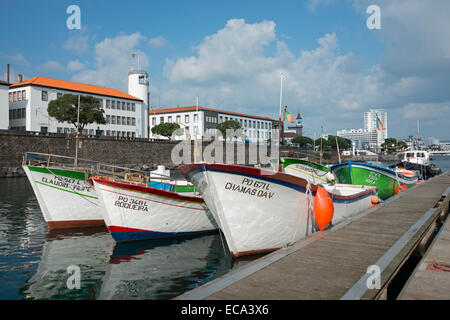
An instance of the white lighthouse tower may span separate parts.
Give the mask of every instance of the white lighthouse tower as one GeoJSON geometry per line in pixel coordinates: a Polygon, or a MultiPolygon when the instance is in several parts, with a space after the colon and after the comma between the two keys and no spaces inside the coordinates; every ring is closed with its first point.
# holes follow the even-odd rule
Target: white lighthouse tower
{"type": "Polygon", "coordinates": [[[142,135],[143,138],[149,138],[149,109],[150,97],[149,86],[148,73],[140,69],[139,63],[138,61],[137,68],[133,63],[136,57],[135,53],[132,53],[132,62],[130,65],[130,70],[128,74],[128,93],[133,96],[143,101],[141,112],[141,123],[140,123],[142,135]]]}

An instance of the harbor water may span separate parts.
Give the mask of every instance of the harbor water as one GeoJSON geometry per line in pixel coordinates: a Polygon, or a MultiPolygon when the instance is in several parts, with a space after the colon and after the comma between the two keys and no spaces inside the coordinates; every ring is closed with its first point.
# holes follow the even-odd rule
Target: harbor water
{"type": "MultiPolygon", "coordinates": [[[[105,228],[50,232],[45,224],[38,203],[27,178],[0,179],[0,299],[170,299],[225,274],[237,266],[219,233],[186,238],[146,241],[132,243],[116,244],[105,228]],[[73,277],[79,274],[79,287],[73,285],[73,277]]],[[[450,157],[437,157],[431,162],[445,171],[450,171],[450,157]]]]}
{"type": "Polygon", "coordinates": [[[50,232],[46,225],[37,201],[27,178],[0,179],[0,299],[169,299],[203,284],[229,271],[233,265],[233,260],[226,247],[225,240],[217,233],[201,236],[151,241],[141,241],[133,243],[115,244],[106,228],[92,228],[81,230],[50,232]],[[73,277],[79,274],[79,289],[73,277]]]}

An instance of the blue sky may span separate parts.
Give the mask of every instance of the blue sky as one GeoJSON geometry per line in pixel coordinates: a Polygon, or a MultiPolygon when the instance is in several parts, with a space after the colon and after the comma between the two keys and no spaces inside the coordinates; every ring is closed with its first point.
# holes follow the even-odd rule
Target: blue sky
{"type": "Polygon", "coordinates": [[[321,125],[327,133],[335,134],[338,129],[363,127],[363,113],[371,108],[382,108],[388,111],[388,136],[403,138],[416,133],[416,124],[419,119],[421,136],[450,140],[450,130],[445,118],[450,112],[450,92],[448,85],[450,78],[450,9],[448,1],[434,1],[430,3],[418,0],[402,1],[375,0],[241,1],[23,1],[1,0],[0,31],[4,44],[0,49],[0,77],[4,79],[6,64],[10,62],[13,76],[22,73],[27,78],[39,75],[112,87],[125,91],[131,51],[138,52],[141,64],[150,74],[152,106],[193,105],[197,95],[201,105],[276,118],[278,114],[280,72],[285,73],[283,101],[292,113],[300,112],[304,120],[305,134],[311,136],[320,132],[321,125]],[[69,30],[66,26],[67,6],[77,4],[81,11],[81,30],[69,30]],[[379,5],[381,12],[381,30],[368,30],[366,8],[372,4],[379,5]]]}

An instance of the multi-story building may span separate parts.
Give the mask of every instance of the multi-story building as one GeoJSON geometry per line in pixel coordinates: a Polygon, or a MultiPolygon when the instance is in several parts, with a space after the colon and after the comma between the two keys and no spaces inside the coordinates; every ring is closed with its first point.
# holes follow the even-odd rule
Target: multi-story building
{"type": "Polygon", "coordinates": [[[147,74],[140,72],[129,72],[129,91],[140,94],[140,97],[115,89],[43,77],[38,76],[24,81],[19,81],[11,85],[9,91],[9,118],[10,126],[14,129],[38,132],[69,133],[75,133],[75,126],[70,123],[61,123],[48,115],[47,110],[49,102],[65,94],[84,95],[92,96],[100,100],[101,106],[105,112],[106,124],[90,124],[85,127],[82,134],[98,134],[98,130],[103,134],[109,136],[132,137],[146,138],[148,131],[148,87],[147,74]]]}
{"type": "Polygon", "coordinates": [[[380,148],[381,145],[387,137],[387,112],[381,109],[370,109],[369,111],[364,113],[364,129],[353,129],[347,130],[345,129],[337,131],[337,136],[343,137],[353,141],[355,143],[355,147],[359,149],[368,149],[366,148],[375,149],[380,148]],[[381,121],[384,128],[385,129],[381,130],[382,128],[377,126],[377,118],[381,121]]]}
{"type": "Polygon", "coordinates": [[[359,129],[353,129],[347,130],[345,129],[337,131],[337,136],[348,139],[354,142],[355,148],[360,149],[372,148],[376,148],[377,144],[377,130],[371,130],[369,131],[361,128],[359,129]]]}
{"type": "Polygon", "coordinates": [[[376,131],[377,129],[377,117],[382,122],[385,128],[385,130],[379,131],[379,137],[378,135],[379,140],[384,142],[384,141],[388,136],[388,131],[387,112],[382,109],[370,109],[369,111],[364,113],[364,130],[369,131],[376,131]]]}
{"type": "MultiPolygon", "coordinates": [[[[173,122],[179,124],[181,128],[188,132],[192,139],[205,139],[205,136],[210,136],[216,134],[216,128],[219,124],[228,120],[235,120],[239,122],[243,130],[247,140],[251,142],[258,142],[266,141],[272,137],[271,133],[277,122],[270,118],[244,114],[196,106],[189,106],[187,107],[181,107],[158,109],[154,109],[150,111],[150,138],[165,139],[164,137],[156,135],[151,132],[151,128],[163,122],[173,122]]],[[[178,140],[186,139],[186,134],[175,137],[178,140]]]]}
{"type": "Polygon", "coordinates": [[[9,126],[9,108],[8,99],[9,83],[8,83],[4,81],[0,81],[0,129],[6,130],[9,126]]]}

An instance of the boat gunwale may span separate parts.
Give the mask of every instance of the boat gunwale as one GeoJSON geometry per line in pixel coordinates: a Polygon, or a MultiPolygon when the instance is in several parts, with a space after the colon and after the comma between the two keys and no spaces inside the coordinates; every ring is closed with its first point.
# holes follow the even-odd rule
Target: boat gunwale
{"type": "MultiPolygon", "coordinates": [[[[204,166],[206,170],[217,171],[232,174],[240,174],[254,177],[286,186],[297,190],[302,189],[301,192],[306,192],[307,186],[307,180],[288,174],[280,172],[275,172],[268,170],[237,165],[211,164],[201,163],[203,164],[187,164],[180,166],[179,170],[187,179],[187,176],[195,172],[205,170],[201,167],[204,166]],[[264,177],[260,174],[265,171],[272,173],[264,177]]],[[[357,200],[366,196],[373,194],[374,192],[373,188],[367,188],[364,185],[364,191],[354,194],[350,196],[346,195],[341,195],[333,193],[327,191],[334,200],[346,201],[357,200]]],[[[310,188],[313,196],[316,195],[318,185],[311,183],[310,188]]]]}

